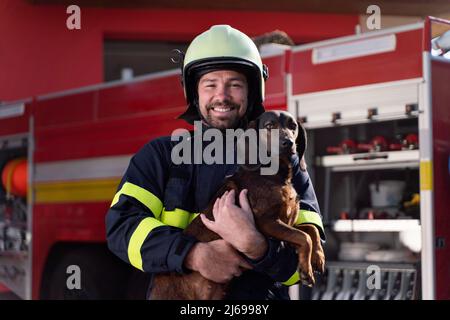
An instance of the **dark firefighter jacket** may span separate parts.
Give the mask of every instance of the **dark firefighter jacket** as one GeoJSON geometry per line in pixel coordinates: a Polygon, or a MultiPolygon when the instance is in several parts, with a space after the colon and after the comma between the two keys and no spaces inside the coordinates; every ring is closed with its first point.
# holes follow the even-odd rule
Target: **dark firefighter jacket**
{"type": "MultiPolygon", "coordinates": [[[[106,217],[107,241],[109,249],[124,261],[145,272],[152,273],[167,272],[188,273],[182,262],[197,239],[184,235],[182,231],[207,205],[216,192],[221,186],[226,176],[233,174],[239,166],[235,164],[188,164],[174,165],[171,159],[171,151],[177,141],[171,141],[171,137],[162,137],[149,142],[133,156],[121,181],[106,217]]],[[[300,278],[296,270],[298,259],[294,248],[275,239],[268,239],[268,252],[258,261],[249,260],[255,269],[246,272],[232,281],[228,299],[288,299],[287,286],[297,283],[300,278]]],[[[293,156],[293,184],[301,200],[301,208],[297,224],[312,223],[318,226],[323,240],[324,234],[319,209],[312,183],[307,173],[300,170],[298,156],[293,156]]]]}

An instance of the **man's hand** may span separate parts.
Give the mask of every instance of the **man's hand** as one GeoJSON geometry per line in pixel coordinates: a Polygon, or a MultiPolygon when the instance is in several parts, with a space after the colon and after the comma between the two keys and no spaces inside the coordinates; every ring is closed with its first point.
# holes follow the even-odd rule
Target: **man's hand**
{"type": "Polygon", "coordinates": [[[235,190],[225,192],[222,197],[217,199],[214,205],[213,211],[214,221],[209,220],[203,213],[200,217],[207,228],[216,233],[223,239],[251,259],[259,259],[266,253],[268,244],[264,237],[256,228],[253,214],[250,207],[247,197],[247,190],[243,189],[239,196],[240,207],[235,204],[235,190]]]}
{"type": "Polygon", "coordinates": [[[229,281],[234,277],[240,276],[244,269],[250,269],[253,267],[245,261],[231,245],[224,240],[220,239],[209,242],[200,242],[194,245],[186,257],[184,264],[187,268],[198,272],[205,278],[218,283],[225,283],[229,281]]]}

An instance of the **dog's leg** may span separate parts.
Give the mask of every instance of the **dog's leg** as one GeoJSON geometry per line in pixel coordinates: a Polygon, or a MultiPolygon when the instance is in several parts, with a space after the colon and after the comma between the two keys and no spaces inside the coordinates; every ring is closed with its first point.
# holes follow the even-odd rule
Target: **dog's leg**
{"type": "Polygon", "coordinates": [[[150,300],[221,300],[225,297],[227,285],[213,282],[205,278],[199,272],[192,272],[188,274],[182,275],[171,273],[155,275],[152,286],[153,286],[150,296],[150,300]]]}
{"type": "Polygon", "coordinates": [[[311,261],[311,256],[313,244],[310,236],[306,233],[300,230],[290,226],[279,220],[257,219],[256,223],[259,230],[266,235],[290,243],[296,247],[299,255],[299,261],[301,281],[304,285],[311,286],[315,283],[311,261]]]}
{"type": "Polygon", "coordinates": [[[311,238],[313,247],[312,250],[311,262],[314,270],[324,274],[325,262],[325,255],[322,246],[319,232],[316,226],[309,224],[303,224],[295,227],[307,233],[311,238]]]}

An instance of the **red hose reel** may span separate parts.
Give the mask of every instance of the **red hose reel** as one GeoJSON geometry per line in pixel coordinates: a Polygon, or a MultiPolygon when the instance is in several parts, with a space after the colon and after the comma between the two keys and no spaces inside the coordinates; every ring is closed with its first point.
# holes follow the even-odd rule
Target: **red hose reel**
{"type": "Polygon", "coordinates": [[[384,136],[378,135],[374,137],[367,143],[360,142],[360,144],[354,140],[350,139],[346,139],[341,142],[338,146],[330,146],[326,148],[327,153],[332,154],[348,154],[365,152],[366,153],[372,152],[391,151],[409,150],[418,149],[419,143],[418,135],[414,133],[406,135],[400,139],[391,142],[386,138],[384,136]]]}
{"type": "Polygon", "coordinates": [[[21,197],[27,197],[28,176],[27,163],[27,159],[23,158],[15,159],[7,162],[2,171],[1,178],[2,185],[5,190],[7,194],[9,194],[21,197]]]}

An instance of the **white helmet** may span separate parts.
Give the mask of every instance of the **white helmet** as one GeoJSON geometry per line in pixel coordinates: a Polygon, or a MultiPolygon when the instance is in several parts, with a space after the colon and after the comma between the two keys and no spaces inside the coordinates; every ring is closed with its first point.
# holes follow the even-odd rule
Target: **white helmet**
{"type": "Polygon", "coordinates": [[[182,73],[182,80],[184,92],[188,105],[188,109],[179,117],[192,124],[196,120],[202,119],[198,107],[198,101],[197,84],[200,77],[207,73],[218,70],[234,70],[246,75],[249,89],[248,106],[246,116],[248,121],[252,120],[259,116],[264,110],[262,103],[264,101],[265,87],[265,81],[268,77],[268,71],[267,66],[263,65],[259,52],[255,44],[247,35],[236,29],[228,25],[216,25],[197,36],[190,44],[184,57],[182,73]]]}

